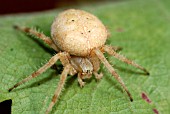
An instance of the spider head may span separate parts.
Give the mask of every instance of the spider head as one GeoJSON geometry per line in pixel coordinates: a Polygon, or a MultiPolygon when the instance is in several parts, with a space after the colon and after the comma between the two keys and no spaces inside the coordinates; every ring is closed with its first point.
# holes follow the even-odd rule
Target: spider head
{"type": "Polygon", "coordinates": [[[92,64],[88,58],[78,57],[76,56],[72,56],[71,61],[70,59],[71,64],[74,68],[76,71],[77,69],[77,71],[82,73],[83,78],[90,78],[92,74],[93,70],[93,65],[92,64]]]}
{"type": "Polygon", "coordinates": [[[82,73],[83,79],[90,78],[91,78],[92,75],[93,67],[85,66],[87,68],[83,69],[82,68],[83,72],[82,73]]]}

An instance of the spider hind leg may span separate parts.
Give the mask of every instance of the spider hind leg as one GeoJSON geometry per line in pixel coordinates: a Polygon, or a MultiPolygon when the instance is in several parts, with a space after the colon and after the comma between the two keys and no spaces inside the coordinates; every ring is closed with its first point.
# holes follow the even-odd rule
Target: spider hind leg
{"type": "Polygon", "coordinates": [[[56,51],[59,52],[59,49],[58,48],[51,39],[42,33],[38,32],[37,30],[26,27],[21,27],[16,25],[12,26],[15,28],[13,29],[19,30],[23,32],[27,33],[31,35],[33,35],[42,40],[48,45],[56,51]]]}

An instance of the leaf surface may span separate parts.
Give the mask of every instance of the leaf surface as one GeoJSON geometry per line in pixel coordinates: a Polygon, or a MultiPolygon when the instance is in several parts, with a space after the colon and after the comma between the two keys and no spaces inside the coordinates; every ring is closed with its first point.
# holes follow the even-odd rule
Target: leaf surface
{"type": "MultiPolygon", "coordinates": [[[[155,108],[162,114],[166,114],[170,113],[170,89],[170,55],[169,51],[170,47],[170,4],[169,0],[134,0],[130,1],[114,2],[109,1],[102,4],[94,4],[90,6],[84,6],[79,8],[90,12],[99,17],[108,28],[110,31],[111,35],[106,44],[123,47],[121,54],[125,55],[135,61],[149,70],[150,76],[143,75],[141,71],[123,63],[110,56],[106,55],[110,63],[114,65],[129,90],[134,98],[134,102],[130,102],[126,94],[118,83],[111,75],[103,65],[100,71],[104,73],[104,76],[102,80],[98,82],[93,78],[88,80],[84,88],[79,87],[76,76],[69,76],[65,85],[65,88],[62,93],[60,99],[55,105],[51,113],[58,114],[128,114],[154,114],[153,109],[155,108]],[[146,93],[151,100],[151,103],[148,103],[144,100],[141,97],[142,92],[146,93]]],[[[58,83],[60,74],[55,69],[49,69],[44,73],[35,79],[28,82],[9,93],[7,90],[16,83],[38,69],[42,64],[46,63],[55,52],[42,42],[13,29],[12,26],[16,25],[32,27],[37,27],[47,35],[50,36],[50,26],[54,18],[61,10],[55,10],[41,13],[0,16],[0,88],[0,102],[8,99],[12,99],[12,114],[43,114],[47,108],[50,102],[58,83]]]]}

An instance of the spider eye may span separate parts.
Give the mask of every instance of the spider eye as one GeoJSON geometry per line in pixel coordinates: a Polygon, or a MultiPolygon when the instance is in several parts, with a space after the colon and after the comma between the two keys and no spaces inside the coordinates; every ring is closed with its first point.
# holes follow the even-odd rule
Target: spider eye
{"type": "Polygon", "coordinates": [[[87,70],[88,75],[90,73],[92,72],[89,70],[87,70]]]}

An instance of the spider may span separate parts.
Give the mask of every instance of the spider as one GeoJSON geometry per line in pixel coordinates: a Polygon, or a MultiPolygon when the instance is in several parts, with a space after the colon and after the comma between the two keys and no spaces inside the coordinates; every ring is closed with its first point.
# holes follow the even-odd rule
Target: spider
{"type": "Polygon", "coordinates": [[[44,72],[49,68],[56,63],[59,59],[64,67],[64,69],[61,74],[59,83],[55,91],[54,95],[50,104],[46,111],[47,114],[51,111],[54,105],[57,101],[66,81],[68,75],[73,75],[77,74],[78,80],[81,88],[85,85],[84,79],[92,78],[92,73],[98,81],[102,78],[103,74],[98,72],[101,62],[108,70],[120,84],[126,92],[130,99],[130,101],[134,101],[130,93],[121,78],[115,70],[109,63],[103,54],[103,53],[107,52],[107,53],[124,62],[142,70],[149,75],[149,72],[144,68],[132,61],[117,53],[116,51],[119,47],[110,46],[105,44],[106,40],[108,36],[108,32],[106,28],[99,19],[95,16],[85,11],[81,10],[74,9],[70,9],[62,12],[56,17],[52,24],[51,29],[51,35],[52,39],[46,36],[42,33],[38,32],[35,30],[27,27],[23,27],[15,26],[15,28],[23,32],[25,32],[35,36],[42,40],[57,52],[47,63],[29,76],[17,83],[9,89],[9,92],[15,88],[28,81],[38,76],[44,72]]]}

